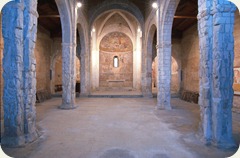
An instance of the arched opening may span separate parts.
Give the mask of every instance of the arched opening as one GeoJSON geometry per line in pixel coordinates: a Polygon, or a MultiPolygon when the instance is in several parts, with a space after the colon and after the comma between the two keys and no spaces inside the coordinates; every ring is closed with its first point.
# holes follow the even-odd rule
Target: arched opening
{"type": "Polygon", "coordinates": [[[179,67],[177,62],[174,57],[172,57],[171,72],[171,94],[178,94],[180,88],[179,77],[179,67]]]}
{"type": "Polygon", "coordinates": [[[110,10],[104,12],[96,18],[91,29],[91,89],[93,93],[97,91],[102,90],[111,89],[111,87],[125,87],[122,89],[126,89],[130,91],[136,91],[140,93],[141,87],[141,74],[142,35],[141,27],[135,17],[129,13],[125,11],[121,10],[110,10]],[[119,66],[115,68],[113,64],[115,59],[116,62],[118,61],[119,66]],[[109,76],[107,78],[107,72],[109,76]]]}

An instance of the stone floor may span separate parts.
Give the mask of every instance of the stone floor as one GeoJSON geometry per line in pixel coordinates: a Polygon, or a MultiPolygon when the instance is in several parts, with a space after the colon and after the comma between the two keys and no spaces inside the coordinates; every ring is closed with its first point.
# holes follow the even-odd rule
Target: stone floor
{"type": "MultiPolygon", "coordinates": [[[[73,110],[61,110],[57,108],[61,103],[61,98],[53,98],[53,99],[37,105],[37,124],[41,135],[40,139],[23,148],[3,148],[6,153],[11,156],[17,158],[109,158],[224,158],[233,155],[237,149],[225,150],[221,150],[211,146],[205,146],[199,140],[198,135],[199,109],[198,105],[185,102],[175,98],[171,100],[173,110],[169,111],[159,110],[155,110],[156,99],[132,98],[81,98],[76,101],[78,107],[73,110]]],[[[233,112],[233,132],[236,143],[240,144],[240,114],[233,112]]]]}

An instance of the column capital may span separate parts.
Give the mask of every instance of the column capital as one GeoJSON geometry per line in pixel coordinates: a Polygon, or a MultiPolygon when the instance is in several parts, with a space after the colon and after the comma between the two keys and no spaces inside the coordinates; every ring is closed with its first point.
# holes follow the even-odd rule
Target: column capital
{"type": "Polygon", "coordinates": [[[28,12],[38,18],[39,16],[39,15],[35,8],[27,8],[28,12]]]}
{"type": "Polygon", "coordinates": [[[166,42],[162,43],[158,45],[156,45],[156,49],[158,49],[168,47],[172,47],[172,46],[171,42],[166,42]]]}
{"type": "Polygon", "coordinates": [[[212,15],[212,11],[209,9],[203,9],[205,10],[201,10],[198,12],[197,19],[199,20],[203,18],[206,18],[212,15]]]}
{"type": "Polygon", "coordinates": [[[62,42],[62,46],[69,47],[76,47],[77,46],[76,43],[68,43],[62,42]]]}

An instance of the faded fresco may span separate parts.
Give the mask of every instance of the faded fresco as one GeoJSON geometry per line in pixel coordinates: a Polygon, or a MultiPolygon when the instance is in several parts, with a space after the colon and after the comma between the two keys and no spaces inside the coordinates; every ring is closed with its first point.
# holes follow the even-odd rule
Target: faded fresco
{"type": "Polygon", "coordinates": [[[132,43],[130,38],[124,34],[119,32],[114,32],[105,36],[102,40],[100,44],[100,87],[112,88],[115,87],[132,87],[133,85],[133,48],[132,43]],[[118,67],[114,67],[113,65],[113,61],[114,57],[118,58],[119,65],[118,67]]]}

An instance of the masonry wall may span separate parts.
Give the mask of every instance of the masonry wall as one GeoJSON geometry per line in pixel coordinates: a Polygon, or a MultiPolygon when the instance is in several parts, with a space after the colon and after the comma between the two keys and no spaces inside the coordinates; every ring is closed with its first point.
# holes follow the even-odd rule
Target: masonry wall
{"type": "Polygon", "coordinates": [[[52,53],[52,46],[53,42],[51,38],[50,37],[49,32],[48,32],[39,26],[38,28],[36,45],[35,49],[36,67],[36,72],[37,86],[36,84],[37,91],[45,91],[49,93],[50,93],[50,57],[52,53]]]}
{"type": "Polygon", "coordinates": [[[182,72],[182,90],[184,90],[194,92],[198,92],[199,90],[199,42],[197,29],[197,25],[195,25],[191,27],[191,28],[184,32],[181,43],[182,47],[181,60],[182,66],[181,64],[182,72]]]}

